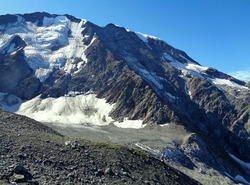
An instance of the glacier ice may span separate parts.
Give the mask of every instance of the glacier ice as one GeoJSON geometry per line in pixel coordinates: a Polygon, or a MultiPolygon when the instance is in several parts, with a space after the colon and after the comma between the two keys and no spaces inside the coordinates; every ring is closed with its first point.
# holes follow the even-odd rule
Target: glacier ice
{"type": "Polygon", "coordinates": [[[85,28],[84,26],[87,21],[83,19],[78,23],[70,21],[66,16],[60,16],[48,18],[49,17],[44,17],[42,26],[37,26],[37,23],[26,22],[22,17],[18,16],[18,21],[12,24],[8,24],[6,28],[3,28],[3,33],[0,39],[0,50],[3,52],[7,46],[8,48],[7,53],[11,53],[14,52],[14,45],[9,45],[13,37],[17,35],[21,37],[27,45],[24,49],[26,60],[29,65],[34,71],[36,76],[43,82],[48,78],[51,72],[55,69],[64,69],[65,72],[70,73],[72,72],[72,69],[76,74],[83,66],[83,64],[87,62],[87,59],[84,52],[93,42],[96,38],[92,38],[91,44],[86,45],[82,42],[83,38],[89,35],[82,36],[82,32],[85,28]],[[80,60],[77,64],[72,64],[75,58],[79,58],[80,60]]]}

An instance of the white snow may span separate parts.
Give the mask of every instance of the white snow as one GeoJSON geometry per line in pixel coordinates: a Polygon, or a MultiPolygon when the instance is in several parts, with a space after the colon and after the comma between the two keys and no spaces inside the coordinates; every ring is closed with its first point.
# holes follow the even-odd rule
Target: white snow
{"type": "MultiPolygon", "coordinates": [[[[4,29],[3,33],[0,37],[0,49],[1,53],[4,51],[11,53],[14,51],[15,46],[10,44],[11,40],[15,35],[19,35],[23,39],[27,45],[24,49],[26,60],[30,67],[35,71],[35,74],[43,83],[55,68],[64,69],[68,73],[74,72],[75,73],[82,69],[84,63],[87,63],[87,59],[84,52],[94,41],[95,39],[94,37],[89,45],[84,45],[82,41],[84,37],[81,32],[85,29],[84,26],[87,21],[82,19],[80,23],[71,22],[66,16],[58,16],[54,18],[50,18],[44,17],[43,26],[38,27],[36,23],[26,22],[23,18],[19,16],[17,22],[7,25],[4,29]],[[82,59],[78,63],[74,62],[74,58],[82,59]],[[6,51],[7,46],[9,49],[6,51]]],[[[89,37],[86,34],[85,37],[89,37]]]]}
{"type": "Polygon", "coordinates": [[[196,76],[198,75],[199,77],[202,73],[202,72],[207,70],[208,68],[209,67],[204,67],[197,64],[191,62],[183,63],[182,63],[178,61],[174,60],[175,61],[170,62],[171,65],[177,68],[188,71],[189,72],[193,75],[196,76]]]}
{"type": "Polygon", "coordinates": [[[235,180],[235,178],[231,176],[231,175],[226,172],[223,173],[230,178],[230,179],[235,180]]]}
{"type": "Polygon", "coordinates": [[[3,97],[7,95],[6,93],[0,93],[0,108],[23,115],[30,117],[36,120],[41,122],[45,122],[56,123],[62,125],[81,126],[88,125],[97,126],[101,126],[108,125],[112,123],[116,126],[122,128],[128,128],[137,129],[145,127],[142,120],[128,120],[128,118],[124,118],[123,122],[115,122],[109,115],[109,113],[112,109],[115,104],[110,105],[105,99],[101,99],[97,98],[95,94],[83,94],[77,91],[70,91],[64,96],[57,98],[50,98],[42,99],[38,96],[32,99],[22,103],[22,100],[12,95],[9,97],[8,102],[7,104],[3,97]]]}
{"type": "Polygon", "coordinates": [[[38,68],[35,72],[36,77],[40,79],[41,82],[47,81],[46,80],[50,75],[52,73],[53,69],[49,68],[38,68]]]}
{"type": "Polygon", "coordinates": [[[196,71],[194,72],[202,73],[202,72],[207,70],[208,68],[209,67],[205,67],[192,63],[187,63],[189,64],[185,67],[191,71],[196,71]]]}
{"type": "Polygon", "coordinates": [[[141,143],[135,143],[134,146],[136,146],[138,148],[151,154],[151,155],[158,156],[160,152],[159,150],[153,149],[148,146],[141,143]]]}
{"type": "Polygon", "coordinates": [[[129,128],[138,129],[143,128],[147,125],[143,125],[143,120],[128,120],[128,118],[124,118],[123,122],[114,122],[113,124],[118,127],[123,128],[129,128]]]}
{"type": "Polygon", "coordinates": [[[233,154],[228,153],[232,159],[233,159],[239,164],[246,170],[246,172],[250,174],[250,163],[247,163],[234,156],[233,154]]]}
{"type": "Polygon", "coordinates": [[[145,34],[139,32],[135,32],[138,37],[143,41],[146,43],[148,43],[148,39],[150,38],[156,40],[162,40],[158,38],[157,37],[145,34]]]}
{"type": "Polygon", "coordinates": [[[209,78],[212,83],[216,85],[224,85],[229,86],[235,88],[245,89],[249,89],[249,88],[238,84],[227,79],[213,78],[215,79],[209,78]]]}
{"type": "Polygon", "coordinates": [[[174,60],[169,54],[165,53],[164,53],[162,57],[163,61],[165,58],[167,60],[174,61],[174,60]]]}
{"type": "MultiPolygon", "coordinates": [[[[203,72],[207,70],[208,68],[209,67],[204,67],[192,62],[184,56],[180,55],[181,57],[187,60],[187,63],[182,63],[176,60],[166,53],[164,53],[162,57],[162,59],[169,60],[171,61],[170,64],[175,67],[181,70],[182,72],[182,74],[184,74],[179,77],[183,77],[183,75],[188,75],[197,76],[201,78],[206,78],[202,76],[203,72]]],[[[229,86],[234,88],[243,89],[249,89],[249,88],[242,85],[240,85],[227,79],[213,78],[214,79],[206,77],[209,81],[220,89],[222,90],[226,90],[227,89],[223,89],[221,85],[224,85],[229,86]]],[[[191,95],[190,93],[187,94],[191,95]]]]}
{"type": "Polygon", "coordinates": [[[180,54],[179,56],[185,59],[187,62],[192,63],[189,59],[184,56],[180,54]]]}
{"type": "Polygon", "coordinates": [[[167,126],[171,123],[166,122],[168,123],[161,124],[158,126],[165,127],[163,126],[167,126]]]}
{"type": "Polygon", "coordinates": [[[164,149],[164,151],[163,149],[161,153],[162,157],[166,157],[164,158],[168,157],[166,158],[171,158],[176,155],[175,154],[172,150],[171,150],[167,148],[164,149]]]}
{"type": "Polygon", "coordinates": [[[77,91],[70,91],[64,96],[69,96],[73,97],[71,96],[75,97],[77,95],[83,94],[81,92],[77,91]]]}
{"type": "Polygon", "coordinates": [[[167,97],[171,99],[172,101],[176,99],[178,97],[176,97],[171,94],[167,92],[164,93],[168,96],[167,97]]]}
{"type": "Polygon", "coordinates": [[[16,113],[28,116],[38,121],[45,122],[52,122],[66,124],[77,124],[86,123],[96,125],[107,125],[114,120],[107,114],[112,110],[113,105],[108,104],[104,99],[100,99],[96,98],[94,94],[90,94],[86,95],[77,95],[73,97],[69,96],[65,96],[57,98],[51,98],[41,99],[39,96],[21,104],[20,108],[16,113]]]}
{"type": "Polygon", "coordinates": [[[15,45],[16,44],[12,43],[9,48],[7,52],[9,54],[15,51],[15,45]]]}
{"type": "Polygon", "coordinates": [[[10,43],[14,37],[13,35],[6,35],[2,34],[0,37],[0,53],[2,54],[7,53],[11,53],[11,49],[10,48],[14,46],[10,46],[10,43]]]}
{"type": "Polygon", "coordinates": [[[238,175],[234,178],[239,182],[241,182],[245,184],[250,185],[250,183],[246,180],[245,179],[245,178],[239,175],[238,175]]]}
{"type": "Polygon", "coordinates": [[[123,58],[127,61],[129,66],[138,74],[144,79],[148,82],[155,86],[155,90],[157,91],[157,89],[163,89],[163,85],[161,84],[160,79],[155,73],[152,73],[146,69],[145,68],[143,65],[141,65],[139,61],[135,58],[131,56],[127,55],[127,56],[123,58]]]}
{"type": "Polygon", "coordinates": [[[138,74],[151,85],[154,89],[156,93],[160,95],[160,94],[164,96],[171,102],[175,101],[178,97],[173,96],[173,95],[166,91],[164,92],[161,91],[164,90],[164,87],[162,83],[160,82],[165,81],[168,83],[170,83],[170,82],[163,78],[158,76],[155,72],[151,72],[150,69],[146,69],[136,58],[127,54],[124,58],[127,62],[128,65],[138,74]]]}
{"type": "Polygon", "coordinates": [[[250,185],[250,183],[243,177],[239,175],[238,174],[235,178],[231,176],[231,175],[226,172],[224,172],[224,174],[234,181],[237,182],[243,183],[249,185],[250,185]]]}
{"type": "Polygon", "coordinates": [[[191,61],[184,57],[185,56],[180,55],[181,57],[187,60],[187,62],[186,63],[182,63],[175,59],[167,53],[164,53],[162,57],[162,59],[164,59],[170,61],[170,64],[175,67],[181,70],[184,75],[187,74],[191,74],[193,76],[198,76],[202,77],[202,73],[208,69],[208,67],[204,67],[197,64],[191,61]]]}

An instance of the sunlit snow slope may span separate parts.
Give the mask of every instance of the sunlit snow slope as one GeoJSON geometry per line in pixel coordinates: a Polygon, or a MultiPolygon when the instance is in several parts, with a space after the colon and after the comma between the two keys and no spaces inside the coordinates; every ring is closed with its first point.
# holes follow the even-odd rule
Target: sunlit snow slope
{"type": "Polygon", "coordinates": [[[18,21],[14,23],[5,26],[1,26],[0,30],[1,29],[7,30],[1,35],[0,44],[0,51],[5,52],[12,54],[16,54],[15,45],[8,45],[14,37],[18,35],[24,40],[27,45],[24,49],[24,53],[27,61],[30,67],[35,71],[35,75],[43,82],[47,79],[51,72],[55,69],[63,69],[67,72],[73,72],[77,73],[84,65],[88,61],[84,53],[87,48],[92,42],[86,45],[82,42],[85,37],[89,37],[89,35],[84,35],[81,33],[84,29],[84,26],[87,21],[82,19],[80,22],[73,22],[65,16],[59,16],[48,18],[49,17],[44,17],[42,26],[37,26],[38,22],[34,23],[25,21],[25,19],[18,15],[18,21]],[[76,58],[80,59],[80,63],[75,61],[76,58]]]}

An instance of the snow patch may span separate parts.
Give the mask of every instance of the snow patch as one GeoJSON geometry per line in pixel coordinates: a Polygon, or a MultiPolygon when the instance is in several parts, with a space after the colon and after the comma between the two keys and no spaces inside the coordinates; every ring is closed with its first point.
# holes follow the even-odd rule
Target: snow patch
{"type": "Polygon", "coordinates": [[[195,76],[198,76],[196,75],[200,76],[202,73],[202,72],[207,70],[208,68],[209,67],[204,67],[191,62],[183,63],[182,63],[178,61],[174,60],[175,61],[170,62],[171,65],[177,68],[188,71],[195,76]]]}
{"type": "Polygon", "coordinates": [[[233,154],[228,153],[232,159],[233,159],[245,169],[248,174],[250,174],[250,163],[247,163],[234,156],[233,154]]]}
{"type": "Polygon", "coordinates": [[[192,63],[188,63],[186,67],[188,70],[197,72],[198,73],[202,73],[202,72],[207,70],[208,68],[209,67],[205,67],[192,63]]]}
{"type": "Polygon", "coordinates": [[[176,99],[178,97],[176,97],[171,94],[167,92],[164,93],[168,96],[167,97],[171,99],[172,101],[176,99]]]}
{"type": "Polygon", "coordinates": [[[125,119],[121,122],[114,122],[113,124],[118,127],[121,128],[130,128],[137,129],[144,128],[146,125],[147,124],[143,125],[143,120],[128,120],[128,118],[123,118],[125,119]]]}
{"type": "Polygon", "coordinates": [[[162,83],[160,82],[163,80],[167,82],[167,83],[171,83],[170,82],[163,78],[159,76],[154,72],[151,72],[149,68],[149,70],[144,67],[136,58],[128,54],[124,57],[124,58],[127,63],[129,66],[131,68],[139,75],[149,84],[152,86],[157,94],[161,96],[164,96],[171,102],[175,101],[178,97],[173,96],[173,95],[168,92],[164,91],[164,87],[162,83]]]}
{"type": "Polygon", "coordinates": [[[226,172],[224,172],[224,174],[234,181],[238,183],[243,183],[249,185],[250,185],[250,183],[246,180],[245,179],[245,178],[239,175],[238,174],[235,178],[231,176],[231,175],[226,172]]]}
{"type": "Polygon", "coordinates": [[[180,54],[179,56],[186,60],[187,62],[192,63],[189,59],[184,56],[180,54]]]}
{"type": "Polygon", "coordinates": [[[5,34],[1,35],[0,44],[0,53],[3,54],[7,53],[11,53],[11,49],[9,48],[11,48],[10,43],[14,37],[13,35],[3,35],[5,34]]]}
{"type": "Polygon", "coordinates": [[[158,40],[162,40],[158,38],[157,37],[145,34],[139,32],[135,32],[138,37],[143,41],[146,43],[148,43],[148,39],[150,38],[151,39],[158,40]]]}
{"type": "Polygon", "coordinates": [[[173,56],[172,58],[169,54],[165,53],[164,53],[162,57],[163,61],[164,60],[174,61],[173,56]]]}
{"type": "Polygon", "coordinates": [[[163,89],[163,85],[160,83],[160,79],[159,78],[155,73],[151,73],[146,69],[145,68],[145,67],[141,65],[141,63],[137,61],[137,59],[131,56],[127,55],[128,56],[124,57],[126,61],[127,61],[129,66],[138,74],[144,79],[151,84],[154,85],[156,90],[159,89],[163,89]]]}
{"type": "Polygon", "coordinates": [[[208,69],[208,67],[204,67],[197,64],[191,61],[184,57],[185,56],[180,55],[181,57],[187,60],[187,62],[185,63],[180,62],[173,58],[173,57],[166,53],[164,53],[162,57],[162,59],[164,59],[170,61],[170,64],[175,67],[181,70],[184,76],[185,75],[189,74],[193,76],[198,76],[203,78],[202,73],[208,69]]]}
{"type": "Polygon", "coordinates": [[[45,82],[48,77],[49,77],[53,70],[50,68],[46,69],[48,68],[38,68],[35,72],[35,76],[40,79],[41,82],[45,82]]]}
{"type": "Polygon", "coordinates": [[[16,44],[12,43],[9,48],[7,52],[9,54],[15,51],[15,45],[16,44]]]}
{"type": "Polygon", "coordinates": [[[155,149],[153,149],[147,146],[140,143],[136,143],[133,145],[140,149],[147,152],[152,155],[157,157],[159,155],[160,151],[155,149]]]}
{"type": "Polygon", "coordinates": [[[249,88],[238,84],[227,79],[213,78],[215,79],[209,78],[212,83],[216,85],[224,85],[229,86],[235,88],[245,89],[249,89],[249,88]]]}
{"type": "Polygon", "coordinates": [[[161,124],[158,126],[165,127],[163,126],[167,126],[171,123],[163,123],[165,124],[161,124]]]}
{"type": "Polygon", "coordinates": [[[83,94],[78,91],[69,91],[65,96],[75,97],[76,96],[81,94],[83,94]]]}
{"type": "Polygon", "coordinates": [[[246,180],[245,179],[245,178],[239,175],[238,175],[234,178],[239,182],[241,182],[245,184],[250,185],[250,183],[246,180]]]}

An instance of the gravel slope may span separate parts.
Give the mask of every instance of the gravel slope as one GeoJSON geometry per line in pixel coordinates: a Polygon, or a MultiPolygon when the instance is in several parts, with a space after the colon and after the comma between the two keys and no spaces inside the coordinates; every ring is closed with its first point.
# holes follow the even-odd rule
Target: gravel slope
{"type": "Polygon", "coordinates": [[[91,184],[199,184],[199,183],[180,172],[172,168],[160,161],[140,151],[126,147],[116,145],[93,142],[82,139],[77,139],[65,137],[49,128],[29,118],[13,114],[0,110],[0,183],[3,184],[91,184]]]}

